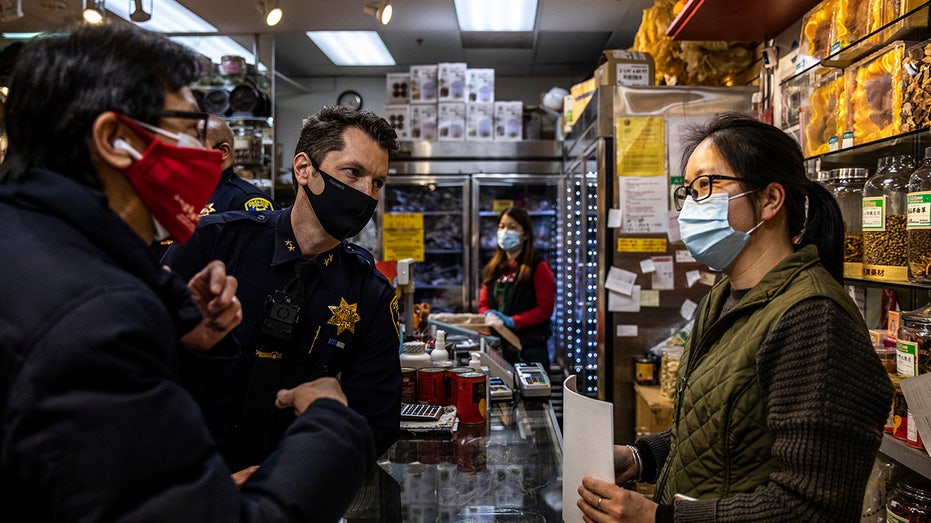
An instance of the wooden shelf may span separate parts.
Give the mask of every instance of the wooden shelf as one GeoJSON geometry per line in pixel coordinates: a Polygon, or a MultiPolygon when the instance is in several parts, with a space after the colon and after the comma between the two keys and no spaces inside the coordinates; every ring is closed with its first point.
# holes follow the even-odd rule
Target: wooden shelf
{"type": "Polygon", "coordinates": [[[819,0],[745,0],[739,3],[732,0],[689,0],[677,17],[671,23],[665,34],[676,40],[760,41],[774,38],[799,19],[817,4],[819,0]]]}

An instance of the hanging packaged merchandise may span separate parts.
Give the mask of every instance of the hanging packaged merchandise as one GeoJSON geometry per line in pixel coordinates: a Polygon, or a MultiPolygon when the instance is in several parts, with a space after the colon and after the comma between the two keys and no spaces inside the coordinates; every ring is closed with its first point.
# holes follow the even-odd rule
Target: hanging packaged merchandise
{"type": "Polygon", "coordinates": [[[831,187],[833,195],[840,209],[845,226],[844,241],[844,278],[862,278],[863,256],[862,203],[864,185],[869,176],[869,170],[864,168],[842,168],[833,170],[833,176],[835,180],[831,187]]]}
{"type": "Polygon", "coordinates": [[[925,157],[921,165],[910,176],[908,186],[907,201],[908,275],[909,281],[917,283],[931,283],[931,146],[925,150],[925,157]]]}
{"type": "Polygon", "coordinates": [[[862,200],[863,262],[862,278],[883,281],[907,281],[908,269],[907,234],[906,230],[907,216],[907,188],[909,177],[913,168],[911,155],[897,155],[888,160],[881,159],[876,173],[865,181],[862,200]]]}

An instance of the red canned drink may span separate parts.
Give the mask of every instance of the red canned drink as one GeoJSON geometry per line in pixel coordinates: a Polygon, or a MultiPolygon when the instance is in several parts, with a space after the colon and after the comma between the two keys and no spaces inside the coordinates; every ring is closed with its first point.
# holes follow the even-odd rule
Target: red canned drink
{"type": "Polygon", "coordinates": [[[428,367],[417,370],[417,400],[421,403],[435,405],[444,405],[446,398],[446,388],[445,369],[436,367],[428,367]]]}
{"type": "Polygon", "coordinates": [[[457,405],[458,389],[458,376],[462,374],[475,371],[470,367],[457,367],[446,370],[447,384],[447,398],[446,405],[457,405]]]}
{"type": "Polygon", "coordinates": [[[467,424],[487,422],[487,378],[484,373],[476,372],[469,372],[458,375],[457,396],[457,412],[460,423],[467,424]]]}
{"type": "Polygon", "coordinates": [[[417,403],[417,369],[410,367],[401,367],[402,377],[401,400],[404,403],[417,403]]]}

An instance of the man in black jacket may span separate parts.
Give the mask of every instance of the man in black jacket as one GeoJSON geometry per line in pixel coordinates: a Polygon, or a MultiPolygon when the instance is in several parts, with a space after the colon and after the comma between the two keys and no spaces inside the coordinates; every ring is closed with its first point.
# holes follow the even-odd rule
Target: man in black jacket
{"type": "Polygon", "coordinates": [[[6,111],[9,148],[0,172],[0,296],[0,486],[0,512],[9,521],[335,521],[340,517],[364,479],[374,455],[372,436],[364,418],[350,410],[338,383],[331,377],[279,391],[275,403],[296,415],[276,452],[238,489],[216,449],[195,402],[176,381],[177,353],[208,349],[241,321],[241,307],[235,293],[238,283],[215,261],[186,282],[161,268],[145,249],[149,241],[170,236],[182,243],[190,237],[200,211],[219,179],[220,153],[203,147],[205,114],[199,112],[188,84],[197,77],[192,53],[154,33],[115,25],[79,28],[72,33],[41,38],[26,45],[12,77],[6,111]]]}

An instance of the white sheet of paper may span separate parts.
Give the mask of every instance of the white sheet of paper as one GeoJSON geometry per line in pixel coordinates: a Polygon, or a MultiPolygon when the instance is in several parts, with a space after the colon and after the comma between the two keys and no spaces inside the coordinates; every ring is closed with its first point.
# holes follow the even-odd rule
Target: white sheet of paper
{"type": "Polygon", "coordinates": [[[648,258],[640,261],[641,272],[645,274],[650,273],[656,270],[656,268],[652,258],[648,258]]]}
{"type": "Polygon", "coordinates": [[[590,398],[578,393],[576,387],[576,375],[571,375],[564,381],[563,438],[563,479],[562,488],[563,522],[578,523],[583,521],[581,511],[575,506],[579,497],[577,489],[586,475],[614,483],[613,448],[613,404],[590,398]]]}
{"type": "Polygon", "coordinates": [[[668,182],[664,176],[618,176],[618,184],[620,207],[624,209],[624,215],[622,221],[622,230],[626,233],[665,233],[667,228],[668,182]]]}
{"type": "Polygon", "coordinates": [[[685,299],[680,309],[680,314],[683,318],[690,321],[693,317],[697,308],[697,303],[691,300],[685,299]]]}
{"type": "Polygon", "coordinates": [[[716,275],[717,274],[705,271],[701,271],[701,276],[699,280],[702,284],[709,286],[714,286],[716,279],[716,275]]]}
{"type": "Polygon", "coordinates": [[[688,288],[691,287],[698,282],[701,277],[700,271],[696,270],[692,270],[685,273],[688,288]]]}
{"type": "Polygon", "coordinates": [[[652,258],[655,271],[652,275],[652,288],[658,290],[672,290],[675,288],[674,267],[673,256],[656,256],[652,258]]]}
{"type": "Polygon", "coordinates": [[[623,213],[621,209],[617,208],[613,208],[608,210],[607,227],[610,228],[617,228],[621,226],[622,222],[623,213]]]}
{"type": "Polygon", "coordinates": [[[638,285],[634,285],[631,295],[627,296],[617,293],[608,291],[608,310],[614,312],[640,312],[640,299],[641,287],[638,285]]]}
{"type": "Polygon", "coordinates": [[[668,242],[677,242],[681,240],[681,235],[678,220],[679,211],[672,210],[668,212],[667,232],[668,242]]]}
{"type": "Polygon", "coordinates": [[[616,337],[638,337],[638,326],[634,324],[632,325],[619,324],[616,328],[616,337]]]}
{"type": "Polygon", "coordinates": [[[683,249],[675,251],[675,261],[678,263],[695,263],[696,261],[691,255],[687,249],[683,249]]]}
{"type": "Polygon", "coordinates": [[[629,296],[632,292],[633,286],[637,276],[636,273],[615,267],[611,267],[606,277],[604,285],[606,289],[629,296]]]}
{"type": "MultiPolygon", "coordinates": [[[[931,374],[924,374],[899,381],[911,415],[911,421],[915,422],[918,428],[922,441],[931,441],[931,374]]],[[[931,453],[926,444],[925,449],[931,457],[931,453]]]]}

